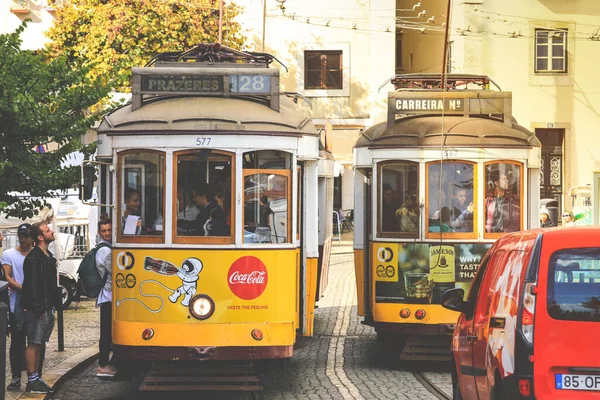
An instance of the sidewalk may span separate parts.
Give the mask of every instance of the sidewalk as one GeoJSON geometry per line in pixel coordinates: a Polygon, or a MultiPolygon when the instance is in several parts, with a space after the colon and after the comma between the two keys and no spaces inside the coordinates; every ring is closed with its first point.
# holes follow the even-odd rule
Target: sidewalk
{"type": "MultiPolygon", "coordinates": [[[[43,378],[46,382],[51,387],[72,369],[81,363],[92,358],[96,357],[98,351],[99,329],[100,312],[95,306],[95,299],[89,299],[84,297],[79,304],[73,303],[64,313],[64,352],[58,352],[58,332],[57,325],[55,325],[50,341],[47,345],[46,354],[43,369],[43,378]]],[[[26,371],[21,372],[21,391],[6,391],[5,399],[11,400],[18,399],[43,399],[46,395],[25,393],[27,378],[26,371]]],[[[9,358],[10,338],[8,336],[6,346],[6,385],[11,381],[10,363],[9,358]]]]}
{"type": "Polygon", "coordinates": [[[334,234],[332,241],[332,245],[331,254],[348,254],[353,253],[353,232],[344,232],[341,236],[341,241],[338,241],[338,235],[334,234]]]}

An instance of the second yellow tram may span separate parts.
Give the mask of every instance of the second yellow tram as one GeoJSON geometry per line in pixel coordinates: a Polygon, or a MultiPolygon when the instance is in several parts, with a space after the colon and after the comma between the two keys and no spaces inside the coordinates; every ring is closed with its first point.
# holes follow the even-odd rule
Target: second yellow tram
{"type": "Polygon", "coordinates": [[[512,115],[512,93],[489,89],[491,81],[487,76],[448,75],[448,91],[442,91],[439,75],[397,75],[393,81],[398,90],[388,95],[388,120],[364,131],[355,144],[355,228],[354,245],[359,315],[364,317],[364,323],[374,326],[378,337],[405,344],[401,359],[448,360],[450,338],[457,316],[440,305],[441,296],[445,290],[459,286],[468,291],[480,260],[495,239],[505,233],[539,226],[540,143],[533,133],[516,123],[512,115]]]}

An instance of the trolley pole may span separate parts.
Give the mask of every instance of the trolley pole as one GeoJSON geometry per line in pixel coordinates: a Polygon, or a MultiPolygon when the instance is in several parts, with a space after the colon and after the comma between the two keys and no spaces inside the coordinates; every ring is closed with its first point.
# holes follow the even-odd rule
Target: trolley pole
{"type": "Polygon", "coordinates": [[[446,90],[445,85],[448,61],[447,57],[448,57],[449,33],[450,18],[451,8],[451,4],[452,0],[448,0],[446,17],[445,36],[443,57],[442,70],[441,78],[441,82],[444,91],[446,90]]]}
{"type": "Polygon", "coordinates": [[[220,0],[219,3],[219,24],[218,39],[218,43],[222,44],[222,27],[223,7],[223,0],[220,0]]]}

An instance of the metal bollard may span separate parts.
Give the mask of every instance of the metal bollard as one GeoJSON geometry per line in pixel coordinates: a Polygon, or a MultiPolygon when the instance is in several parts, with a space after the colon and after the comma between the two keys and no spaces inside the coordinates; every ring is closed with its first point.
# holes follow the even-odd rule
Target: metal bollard
{"type": "MultiPolygon", "coordinates": [[[[9,306],[5,302],[0,302],[0,366],[0,398],[3,399],[5,398],[5,385],[6,381],[5,377],[6,369],[6,344],[7,330],[8,320],[7,322],[9,306]]],[[[8,289],[8,282],[4,281],[0,281],[0,294],[8,289]]]]}

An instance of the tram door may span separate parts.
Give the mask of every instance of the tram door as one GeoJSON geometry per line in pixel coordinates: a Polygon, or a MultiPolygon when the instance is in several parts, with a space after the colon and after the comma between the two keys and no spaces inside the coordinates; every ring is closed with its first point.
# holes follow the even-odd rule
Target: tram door
{"type": "Polygon", "coordinates": [[[563,149],[564,129],[536,129],[535,133],[542,144],[542,156],[540,172],[540,199],[546,199],[551,198],[558,201],[559,209],[559,218],[563,210],[562,198],[563,192],[563,149]]]}

